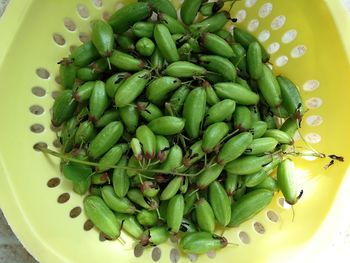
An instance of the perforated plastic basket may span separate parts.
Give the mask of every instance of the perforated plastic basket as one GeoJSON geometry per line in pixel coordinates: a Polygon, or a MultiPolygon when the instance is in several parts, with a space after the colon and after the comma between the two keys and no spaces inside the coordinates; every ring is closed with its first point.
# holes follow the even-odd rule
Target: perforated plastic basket
{"type": "MultiPolygon", "coordinates": [[[[122,1],[58,0],[12,0],[0,22],[0,187],[0,205],[12,228],[28,250],[41,262],[141,262],[157,260],[163,262],[190,261],[211,262],[213,257],[220,262],[286,262],[302,258],[301,262],[312,262],[316,249],[320,248],[333,228],[339,209],[329,216],[329,212],[336,203],[338,208],[345,202],[339,195],[339,190],[347,171],[349,160],[324,171],[325,160],[299,160],[297,164],[300,181],[305,194],[294,208],[296,214],[293,222],[291,208],[283,203],[282,195],[277,195],[270,206],[253,219],[224,234],[230,242],[238,244],[219,251],[198,257],[180,254],[173,242],[154,248],[134,251],[135,242],[123,232],[122,237],[127,243],[123,246],[117,241],[101,243],[97,229],[89,229],[82,206],[82,197],[72,192],[70,183],[61,177],[58,166],[59,161],[34,150],[33,145],[41,141],[51,147],[55,147],[55,133],[50,126],[50,108],[53,103],[53,98],[59,89],[56,79],[58,72],[57,61],[68,54],[70,47],[80,44],[89,37],[91,19],[106,17],[122,5],[122,1]]],[[[340,0],[241,0],[232,11],[232,16],[238,18],[238,25],[246,28],[258,37],[271,54],[275,72],[285,74],[299,85],[303,96],[309,109],[303,123],[302,132],[308,142],[322,152],[335,153],[348,157],[350,146],[349,104],[350,98],[349,86],[350,82],[350,22],[340,0]]]]}

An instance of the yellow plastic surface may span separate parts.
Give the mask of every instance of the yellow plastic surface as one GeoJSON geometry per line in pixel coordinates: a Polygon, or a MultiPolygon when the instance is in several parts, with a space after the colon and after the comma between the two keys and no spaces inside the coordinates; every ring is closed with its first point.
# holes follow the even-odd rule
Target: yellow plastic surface
{"type": "MultiPolygon", "coordinates": [[[[61,183],[57,188],[48,188],[46,184],[50,178],[61,176],[58,167],[58,160],[34,151],[32,147],[35,143],[43,141],[53,148],[55,134],[50,128],[50,115],[49,110],[53,103],[52,92],[58,90],[60,86],[54,81],[58,71],[57,61],[68,54],[70,45],[80,45],[79,33],[90,33],[89,21],[102,16],[103,12],[114,12],[118,1],[103,0],[103,7],[96,8],[91,0],[66,0],[62,1],[22,0],[11,1],[0,22],[0,124],[0,205],[12,228],[28,250],[41,262],[152,262],[152,249],[148,249],[139,259],[134,256],[132,239],[123,233],[122,237],[127,242],[124,246],[117,242],[99,242],[97,230],[83,231],[83,225],[86,219],[84,213],[73,219],[68,216],[71,209],[82,204],[82,197],[72,193],[70,183],[61,177],[61,183]],[[84,4],[89,11],[89,17],[82,20],[77,11],[77,4],[84,4]],[[64,25],[64,17],[72,18],[77,27],[75,31],[68,31],[64,25]],[[42,97],[33,96],[31,90],[35,85],[46,89],[46,95],[42,97]],[[60,33],[67,42],[61,47],[53,41],[53,33],[60,33]],[[46,110],[40,115],[33,115],[28,109],[33,105],[40,105],[46,110]],[[51,76],[47,79],[40,79],[35,72],[39,68],[46,68],[51,76]],[[56,203],[58,196],[65,192],[70,192],[70,200],[63,204],[56,203]],[[30,126],[36,123],[41,124],[46,128],[42,133],[31,133],[30,126]]],[[[237,229],[224,233],[230,242],[238,244],[217,252],[215,259],[219,262],[285,262],[303,254],[302,262],[312,262],[313,255],[305,250],[311,243],[323,242],[314,238],[318,233],[329,212],[337,198],[337,194],[349,166],[350,133],[349,108],[350,94],[349,90],[350,76],[350,21],[339,0],[268,0],[241,0],[231,12],[234,17],[239,10],[245,10],[248,16],[238,25],[255,29],[256,22],[250,20],[257,19],[259,25],[253,33],[258,36],[263,30],[268,30],[271,36],[263,43],[267,48],[274,42],[280,43],[280,49],[272,55],[271,62],[277,66],[276,59],[286,54],[289,62],[282,67],[274,66],[275,72],[284,74],[296,82],[301,89],[303,97],[309,106],[316,106],[307,112],[302,129],[302,134],[316,143],[312,145],[320,151],[345,155],[346,161],[324,170],[325,160],[298,160],[297,165],[304,196],[294,208],[296,214],[293,223],[291,210],[278,204],[279,194],[267,209],[237,229]],[[297,36],[292,42],[285,44],[282,40],[283,33],[292,29],[297,30],[297,36]],[[274,18],[282,15],[286,18],[284,25],[276,30],[270,26],[274,18]],[[264,3],[272,3],[272,12],[263,18],[258,15],[264,3]],[[306,53],[298,58],[292,58],[291,51],[300,44],[306,53]],[[265,228],[265,234],[258,234],[253,227],[254,222],[260,222],[265,228]],[[244,231],[250,238],[250,244],[244,244],[239,238],[239,231],[244,231]],[[268,219],[267,214],[270,210],[277,213],[278,221],[274,223],[268,219]]],[[[169,252],[175,245],[170,242],[161,246],[161,262],[170,262],[169,252]]],[[[214,261],[206,255],[198,257],[198,262],[209,262],[214,261]]],[[[180,262],[189,262],[185,255],[181,255],[180,262]]],[[[328,233],[333,224],[327,224],[328,233]]]]}

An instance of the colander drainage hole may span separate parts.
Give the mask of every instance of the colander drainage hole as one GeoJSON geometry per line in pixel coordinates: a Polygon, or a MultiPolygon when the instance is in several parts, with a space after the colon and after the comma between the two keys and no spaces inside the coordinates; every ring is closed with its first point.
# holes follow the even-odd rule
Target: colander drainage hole
{"type": "Polygon", "coordinates": [[[267,212],[267,215],[268,219],[272,222],[276,222],[274,223],[278,222],[279,218],[279,217],[275,212],[270,210],[270,211],[267,212]]]}
{"type": "Polygon", "coordinates": [[[189,260],[192,262],[193,262],[197,261],[198,257],[196,254],[189,254],[187,255],[189,260]]]}
{"type": "Polygon", "coordinates": [[[173,263],[177,263],[179,261],[180,257],[180,253],[178,249],[174,248],[172,248],[170,252],[170,261],[173,263]]]}
{"type": "Polygon", "coordinates": [[[31,92],[32,90],[32,94],[38,97],[44,97],[46,94],[46,92],[44,88],[37,86],[33,86],[31,92]]]}
{"type": "Polygon", "coordinates": [[[55,99],[60,95],[60,91],[53,91],[52,94],[51,93],[53,99],[55,99]]]}
{"type": "Polygon", "coordinates": [[[65,19],[64,17],[64,24],[67,30],[70,31],[74,31],[76,30],[76,26],[74,22],[71,18],[66,17],[65,19]]]}
{"type": "Polygon", "coordinates": [[[38,149],[42,148],[46,148],[48,147],[47,143],[43,142],[37,142],[39,143],[35,143],[33,146],[33,149],[36,151],[41,151],[38,149]]]}
{"type": "Polygon", "coordinates": [[[259,222],[255,222],[253,226],[255,231],[260,234],[265,234],[266,231],[264,226],[259,222]]]}
{"type": "Polygon", "coordinates": [[[75,218],[79,216],[80,215],[82,211],[81,207],[74,207],[70,212],[70,214],[69,214],[71,218],[75,218]]]}
{"type": "Polygon", "coordinates": [[[60,140],[59,139],[55,139],[53,142],[54,147],[59,148],[62,146],[60,140]]]}
{"type": "Polygon", "coordinates": [[[66,42],[65,38],[60,34],[56,33],[55,34],[54,32],[53,37],[54,42],[60,46],[63,46],[66,42]]]}
{"type": "Polygon", "coordinates": [[[83,228],[84,228],[85,231],[87,231],[91,230],[94,226],[94,225],[91,220],[87,220],[84,224],[83,228]]]}
{"type": "Polygon", "coordinates": [[[37,76],[43,79],[49,79],[50,75],[50,73],[44,68],[37,68],[36,71],[37,76]]]}
{"type": "Polygon", "coordinates": [[[90,39],[89,35],[88,34],[84,32],[80,32],[79,35],[79,40],[83,43],[85,43],[89,41],[90,39]]]}
{"type": "Polygon", "coordinates": [[[99,240],[102,242],[106,241],[107,239],[105,235],[101,232],[100,232],[99,236],[99,240]]]}
{"type": "Polygon", "coordinates": [[[40,115],[44,113],[44,108],[38,105],[31,105],[29,109],[32,114],[36,115],[40,115]]]}
{"type": "Polygon", "coordinates": [[[214,251],[211,251],[207,252],[207,254],[208,258],[213,259],[216,257],[216,252],[214,251]]]}
{"type": "Polygon", "coordinates": [[[160,260],[161,256],[161,252],[160,248],[156,247],[154,249],[153,247],[151,258],[152,256],[152,260],[156,262],[160,260]]]}
{"type": "Polygon", "coordinates": [[[137,257],[141,257],[144,251],[144,247],[140,244],[137,244],[134,249],[134,256],[137,257]]]}
{"type": "Polygon", "coordinates": [[[64,193],[62,194],[57,198],[57,202],[61,204],[66,203],[70,198],[70,194],[68,193],[64,193]]]}
{"type": "Polygon", "coordinates": [[[54,188],[58,186],[60,183],[60,178],[56,177],[53,178],[52,178],[47,182],[47,186],[50,188],[54,188]]]}
{"type": "Polygon", "coordinates": [[[55,77],[55,82],[60,85],[61,84],[61,80],[59,75],[55,77]]]}
{"type": "Polygon", "coordinates": [[[94,5],[95,6],[99,8],[100,6],[101,8],[103,4],[102,0],[92,0],[92,1],[94,5]]]}
{"type": "Polygon", "coordinates": [[[62,126],[59,126],[57,127],[51,124],[50,125],[50,129],[54,132],[60,132],[58,131],[62,130],[62,126]]]}
{"type": "Polygon", "coordinates": [[[251,243],[250,242],[250,238],[248,234],[246,232],[242,231],[240,232],[239,233],[239,237],[242,242],[242,243],[247,244],[251,243]]]}
{"type": "Polygon", "coordinates": [[[30,130],[34,133],[42,133],[45,129],[43,125],[39,124],[34,124],[30,126],[30,130]]]}
{"type": "Polygon", "coordinates": [[[88,8],[84,5],[82,4],[78,4],[77,7],[77,11],[80,17],[84,19],[87,19],[89,16],[89,12],[88,8]]]}

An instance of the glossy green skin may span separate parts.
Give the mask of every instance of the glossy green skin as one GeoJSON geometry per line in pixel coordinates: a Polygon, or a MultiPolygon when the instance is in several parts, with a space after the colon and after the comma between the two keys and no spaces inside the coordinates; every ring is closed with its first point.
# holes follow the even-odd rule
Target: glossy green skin
{"type": "Polygon", "coordinates": [[[96,81],[89,100],[90,118],[91,120],[96,121],[101,117],[109,105],[109,100],[106,91],[104,82],[100,81],[96,81]]]}
{"type": "Polygon", "coordinates": [[[177,78],[189,78],[195,76],[201,76],[205,75],[207,71],[206,70],[205,68],[192,63],[187,61],[179,61],[171,64],[165,69],[165,73],[170,76],[177,78]]]}
{"type": "Polygon", "coordinates": [[[298,199],[298,189],[297,178],[295,172],[294,164],[292,160],[290,159],[284,159],[279,165],[277,171],[277,179],[278,185],[282,192],[285,199],[288,204],[293,205],[297,203],[298,199]]]}
{"type": "Polygon", "coordinates": [[[234,129],[238,129],[240,131],[245,131],[249,130],[252,126],[253,124],[251,114],[249,108],[245,106],[237,106],[233,114],[233,117],[234,129]]]}
{"type": "MultiPolygon", "coordinates": [[[[138,160],[134,157],[136,156],[131,156],[133,157],[129,158],[127,167],[132,168],[140,169],[141,167],[138,160]]],[[[127,175],[130,177],[134,176],[138,174],[138,172],[132,169],[127,169],[129,170],[126,170],[127,175]]]]}
{"type": "Polygon", "coordinates": [[[236,82],[248,90],[251,90],[251,88],[246,80],[243,79],[239,77],[237,77],[236,82]]]}
{"type": "Polygon", "coordinates": [[[75,83],[77,71],[77,67],[73,64],[73,61],[71,61],[68,59],[63,59],[61,62],[59,69],[60,79],[61,84],[64,88],[65,89],[73,89],[75,83]]]}
{"type": "Polygon", "coordinates": [[[159,48],[161,54],[169,63],[174,62],[179,60],[179,55],[177,51],[176,45],[174,41],[171,36],[170,32],[166,26],[162,24],[157,24],[154,29],[154,38],[158,48],[159,48]]]}
{"type": "Polygon", "coordinates": [[[292,138],[286,133],[280,130],[276,129],[269,129],[265,132],[264,137],[271,137],[277,140],[279,143],[284,144],[292,144],[293,142],[293,138],[292,138]]]}
{"type": "Polygon", "coordinates": [[[202,3],[202,0],[185,0],[182,4],[180,12],[181,19],[185,25],[191,25],[196,17],[198,13],[202,3]]]}
{"type": "Polygon", "coordinates": [[[236,104],[234,100],[226,99],[225,99],[209,108],[207,112],[206,118],[205,121],[205,125],[210,125],[210,124],[223,121],[227,119],[230,119],[236,107],[236,104]]]}
{"type": "Polygon", "coordinates": [[[202,172],[198,177],[197,181],[196,182],[198,188],[200,189],[204,189],[207,187],[214,181],[219,177],[224,167],[224,166],[217,164],[216,164],[202,172]]]}
{"type": "Polygon", "coordinates": [[[225,226],[229,224],[231,217],[231,201],[226,192],[224,187],[217,181],[215,181],[209,185],[209,201],[213,210],[216,219],[220,225],[225,226]]]}
{"type": "Polygon", "coordinates": [[[139,2],[137,3],[133,3],[126,5],[120,9],[115,12],[109,19],[109,23],[112,27],[114,31],[114,32],[118,34],[123,33],[129,29],[135,23],[139,21],[141,21],[151,16],[153,10],[152,6],[148,3],[139,2]]]}
{"type": "Polygon", "coordinates": [[[111,122],[116,121],[120,119],[120,115],[119,111],[112,109],[113,110],[109,110],[104,113],[96,123],[95,121],[95,127],[100,128],[104,127],[110,123],[111,122]]]}
{"type": "Polygon", "coordinates": [[[150,57],[153,53],[155,49],[155,45],[151,39],[144,37],[140,39],[139,39],[137,43],[136,44],[136,50],[143,56],[150,57]]]}
{"type": "Polygon", "coordinates": [[[249,74],[252,79],[257,80],[262,76],[263,67],[262,58],[262,53],[261,48],[258,42],[252,42],[251,44],[250,42],[247,52],[247,62],[248,70],[249,74]]]}
{"type": "Polygon", "coordinates": [[[140,38],[145,37],[152,38],[155,24],[152,22],[136,22],[132,27],[132,31],[135,36],[140,38]]]}
{"type": "Polygon", "coordinates": [[[210,71],[218,73],[222,75],[226,81],[235,81],[237,74],[235,66],[227,59],[220,56],[212,55],[204,55],[199,58],[202,63],[201,63],[204,67],[210,71]]]}
{"type": "Polygon", "coordinates": [[[70,57],[76,66],[81,67],[85,67],[100,57],[100,56],[97,50],[91,41],[87,41],[89,42],[84,43],[78,47],[71,53],[70,57]]]}
{"type": "MultiPolygon", "coordinates": [[[[279,184],[278,186],[278,181],[271,176],[267,176],[262,182],[252,188],[253,190],[260,189],[264,189],[268,190],[272,192],[276,192],[280,191],[279,184]]],[[[292,200],[291,205],[293,202],[297,202],[297,198],[295,197],[296,198],[292,200]]]]}
{"type": "Polygon", "coordinates": [[[260,157],[258,156],[243,156],[226,164],[225,166],[225,170],[230,173],[235,173],[241,175],[246,175],[255,173],[263,169],[264,166],[268,164],[273,160],[271,156],[269,155],[265,155],[260,157]]]}
{"type": "Polygon", "coordinates": [[[89,156],[93,159],[95,159],[101,156],[105,153],[117,143],[123,133],[124,130],[122,122],[116,121],[110,123],[101,130],[91,142],[89,146],[88,151],[89,156]]]}
{"type": "Polygon", "coordinates": [[[213,233],[215,228],[215,218],[213,210],[209,203],[203,198],[201,198],[196,202],[195,207],[195,211],[198,225],[201,230],[206,232],[213,233]]]}
{"type": "Polygon", "coordinates": [[[159,12],[164,13],[174,18],[177,18],[177,15],[176,10],[170,0],[140,0],[143,2],[147,2],[151,4],[154,8],[156,10],[159,12]]]}
{"type": "Polygon", "coordinates": [[[85,195],[89,189],[91,185],[91,177],[86,178],[88,179],[82,181],[76,182],[72,182],[73,184],[73,188],[74,192],[79,194],[80,195],[85,195]]]}
{"type": "Polygon", "coordinates": [[[166,99],[167,95],[172,91],[177,89],[181,84],[181,80],[177,78],[165,76],[166,77],[161,77],[151,82],[147,88],[146,93],[146,95],[150,102],[151,102],[159,106],[163,104],[166,99]]]}
{"type": "Polygon", "coordinates": [[[284,106],[283,103],[281,106],[274,108],[270,108],[271,112],[276,116],[281,118],[285,118],[285,119],[290,117],[294,114],[290,114],[284,106]]]}
{"type": "Polygon", "coordinates": [[[140,113],[140,116],[145,120],[148,122],[154,121],[153,120],[163,116],[163,114],[161,110],[155,105],[151,103],[147,102],[138,102],[136,106],[140,113]]]}
{"type": "Polygon", "coordinates": [[[113,53],[110,58],[110,63],[117,68],[124,71],[138,71],[142,70],[145,66],[145,64],[143,60],[133,57],[133,56],[117,50],[114,50],[113,53]]]}
{"type": "Polygon", "coordinates": [[[142,226],[139,223],[134,215],[125,214],[115,213],[115,216],[117,220],[121,223],[122,223],[122,229],[126,231],[129,234],[136,239],[140,239],[143,234],[144,230],[142,226]]]}
{"type": "Polygon", "coordinates": [[[139,189],[130,189],[127,194],[128,199],[132,201],[133,203],[137,204],[142,207],[146,209],[151,209],[150,205],[145,201],[145,198],[142,193],[139,189]]]}
{"type": "Polygon", "coordinates": [[[239,175],[232,173],[227,173],[227,175],[225,181],[225,190],[228,196],[233,196],[238,187],[239,175]]]}
{"type": "Polygon", "coordinates": [[[190,31],[193,32],[197,32],[202,29],[206,29],[206,32],[215,32],[223,28],[226,24],[229,21],[230,17],[229,13],[225,11],[222,11],[207,18],[197,23],[191,25],[190,27],[190,31]]]}
{"type": "Polygon", "coordinates": [[[188,94],[189,94],[190,90],[187,86],[180,86],[173,94],[169,100],[170,105],[172,110],[174,114],[178,115],[180,111],[181,111],[188,94]]]}
{"type": "Polygon", "coordinates": [[[83,143],[87,143],[91,141],[96,135],[96,131],[95,131],[93,123],[90,121],[83,121],[79,126],[75,134],[74,143],[75,145],[79,145],[83,143]]]}
{"type": "Polygon", "coordinates": [[[104,156],[103,155],[99,161],[99,166],[96,167],[97,172],[103,172],[109,170],[108,166],[112,165],[116,165],[122,157],[123,155],[128,149],[129,148],[127,144],[119,144],[115,146],[113,146],[104,156]]]}
{"type": "Polygon", "coordinates": [[[169,142],[167,138],[163,136],[157,135],[156,138],[156,148],[157,158],[160,162],[164,162],[167,158],[168,154],[168,150],[170,147],[170,146],[169,142]]]}
{"type": "MultiPolygon", "coordinates": [[[[225,29],[221,29],[215,32],[214,33],[224,39],[230,44],[233,42],[234,42],[232,32],[230,32],[225,29]]],[[[212,4],[216,5],[215,4],[219,3],[219,1],[215,3],[209,3],[202,5],[202,7],[206,5],[212,4]]]]}
{"type": "Polygon", "coordinates": [[[127,131],[131,133],[133,133],[135,132],[139,122],[139,113],[137,110],[135,105],[128,105],[119,109],[120,113],[120,117],[125,126],[127,131]]]}
{"type": "Polygon", "coordinates": [[[257,104],[259,100],[259,96],[257,94],[250,90],[248,90],[244,87],[237,83],[229,82],[225,82],[221,83],[214,84],[214,88],[218,96],[223,99],[230,99],[234,100],[237,104],[246,105],[252,105],[257,104]]]}
{"type": "Polygon", "coordinates": [[[64,90],[55,100],[52,110],[52,124],[57,127],[59,126],[72,117],[77,107],[77,103],[73,98],[73,94],[71,90],[64,90]]]}
{"type": "Polygon", "coordinates": [[[283,124],[280,128],[280,130],[286,133],[291,137],[293,138],[298,129],[298,126],[297,121],[293,118],[288,118],[283,124]]]}
{"type": "MultiPolygon", "coordinates": [[[[125,169],[117,168],[116,167],[113,171],[112,179],[112,183],[115,194],[120,198],[125,197],[129,189],[130,185],[130,180],[127,174],[125,169]]],[[[117,165],[120,166],[127,166],[128,161],[126,156],[122,156],[117,165]]]]}
{"type": "Polygon", "coordinates": [[[152,245],[159,245],[164,243],[168,240],[169,236],[169,233],[167,228],[166,227],[158,226],[157,227],[153,227],[149,229],[149,234],[150,238],[149,240],[152,245]]]}
{"type": "Polygon", "coordinates": [[[136,208],[135,207],[128,199],[124,197],[122,198],[117,197],[112,186],[104,186],[101,191],[103,199],[109,208],[116,212],[128,214],[132,214],[135,213],[136,208]]]}
{"type": "Polygon", "coordinates": [[[282,103],[285,108],[290,115],[295,116],[297,110],[299,110],[301,116],[305,113],[305,107],[304,107],[302,99],[298,89],[294,83],[289,79],[283,76],[279,76],[278,75],[277,80],[280,86],[281,90],[282,97],[283,103],[282,103]],[[299,105],[301,105],[300,109],[298,109],[299,105]]]}
{"type": "Polygon", "coordinates": [[[133,102],[142,92],[146,86],[148,82],[149,77],[150,73],[148,70],[143,70],[134,74],[125,81],[118,89],[115,95],[115,103],[117,107],[121,108],[133,102]]]}
{"type": "Polygon", "coordinates": [[[78,123],[77,118],[73,117],[66,122],[63,128],[60,136],[60,140],[62,145],[62,151],[66,153],[71,151],[72,150],[75,143],[75,135],[77,131],[77,127],[78,123]]]}
{"type": "Polygon", "coordinates": [[[201,13],[201,15],[205,16],[209,16],[213,14],[214,13],[213,10],[215,3],[211,2],[212,3],[206,3],[201,5],[199,12],[201,13]]]}
{"type": "Polygon", "coordinates": [[[122,34],[124,35],[119,35],[116,40],[118,48],[119,49],[123,50],[127,52],[130,52],[135,50],[135,46],[134,42],[132,38],[126,34],[122,34]]]}
{"type": "Polygon", "coordinates": [[[144,156],[146,160],[150,160],[154,158],[156,153],[156,138],[154,134],[150,128],[145,125],[140,125],[136,130],[136,137],[140,142],[143,148],[143,150],[144,156]]]}
{"type": "Polygon", "coordinates": [[[195,232],[193,233],[187,233],[180,241],[179,245],[181,249],[184,253],[200,254],[204,254],[211,251],[215,251],[216,250],[224,247],[227,246],[227,241],[225,238],[221,237],[214,236],[213,234],[206,232],[195,232]]]}
{"type": "Polygon", "coordinates": [[[232,49],[234,54],[230,59],[231,61],[240,71],[245,72],[247,71],[247,67],[246,52],[245,48],[240,44],[238,43],[233,43],[231,46],[232,49]]]}
{"type": "Polygon", "coordinates": [[[90,81],[83,84],[73,93],[74,99],[78,102],[83,102],[89,100],[90,97],[94,88],[96,82],[90,81]]]}
{"type": "Polygon", "coordinates": [[[116,239],[120,236],[121,224],[122,223],[118,222],[113,213],[99,196],[89,196],[84,199],[84,209],[87,216],[99,230],[112,239],[116,239]]]}
{"type": "Polygon", "coordinates": [[[239,201],[235,202],[232,206],[231,220],[228,226],[233,227],[238,227],[242,223],[251,218],[257,214],[267,206],[272,200],[274,193],[268,190],[263,189],[259,189],[251,192],[243,196],[239,201]]]}
{"type": "Polygon", "coordinates": [[[212,33],[203,33],[201,36],[201,42],[204,47],[213,54],[215,54],[219,56],[229,58],[233,56],[234,55],[233,51],[231,47],[224,39],[217,35],[212,33]]]}
{"type": "Polygon", "coordinates": [[[280,86],[276,78],[273,74],[271,70],[265,65],[263,65],[263,71],[261,76],[257,82],[258,83],[258,87],[260,91],[267,103],[270,107],[279,107],[282,103],[282,99],[280,86]]]}
{"type": "Polygon", "coordinates": [[[260,113],[258,107],[258,105],[252,105],[251,107],[250,105],[250,110],[253,124],[257,122],[257,121],[261,121],[261,118],[260,113]]]}
{"type": "Polygon", "coordinates": [[[170,16],[166,14],[162,13],[161,13],[159,14],[158,15],[158,20],[167,27],[171,34],[184,34],[186,33],[186,29],[185,28],[177,19],[170,16]]]}
{"type": "Polygon", "coordinates": [[[190,213],[194,208],[194,204],[197,199],[196,194],[192,191],[188,191],[184,196],[185,205],[184,208],[184,215],[186,215],[190,213]]]}
{"type": "Polygon", "coordinates": [[[209,153],[213,151],[220,143],[223,138],[228,134],[229,128],[227,124],[223,122],[217,122],[207,127],[203,135],[202,146],[202,148],[205,153],[209,153]]]}
{"type": "Polygon", "coordinates": [[[179,194],[171,198],[168,205],[167,210],[167,215],[166,222],[167,220],[167,225],[170,229],[170,231],[175,233],[179,232],[179,231],[182,221],[184,209],[184,200],[183,195],[179,194]]]}
{"type": "Polygon", "coordinates": [[[265,133],[267,129],[267,123],[263,121],[258,121],[254,123],[251,128],[254,140],[255,139],[262,137],[265,133]]]}
{"type": "Polygon", "coordinates": [[[206,94],[204,88],[199,87],[190,91],[185,101],[183,112],[183,116],[186,121],[185,125],[185,129],[187,133],[190,138],[197,138],[200,133],[200,128],[202,123],[205,116],[206,106],[206,94]]]}
{"type": "Polygon", "coordinates": [[[237,135],[236,135],[226,142],[221,149],[217,157],[217,162],[221,164],[225,164],[234,160],[241,156],[252,142],[253,141],[253,137],[251,133],[249,132],[244,132],[237,135]]]}
{"type": "Polygon", "coordinates": [[[102,185],[106,184],[109,180],[109,174],[107,173],[95,173],[91,175],[91,183],[94,185],[102,185]]]}
{"type": "Polygon", "coordinates": [[[142,146],[140,142],[137,138],[132,138],[130,142],[130,147],[132,150],[134,156],[138,161],[142,160],[143,156],[142,150],[142,146]]]}
{"type": "Polygon", "coordinates": [[[189,167],[195,163],[203,158],[205,154],[203,150],[202,149],[202,140],[200,140],[193,144],[192,144],[188,152],[189,153],[186,153],[183,163],[185,167],[189,167]]]}
{"type": "Polygon", "coordinates": [[[197,228],[195,224],[191,221],[185,218],[183,218],[181,224],[180,228],[180,232],[188,233],[192,233],[197,231],[197,228]]]}
{"type": "Polygon", "coordinates": [[[245,154],[248,155],[257,155],[275,151],[274,150],[279,142],[275,139],[270,137],[264,137],[262,138],[258,138],[253,140],[251,144],[249,145],[245,151],[245,154]]]}
{"type": "Polygon", "coordinates": [[[76,78],[82,81],[93,81],[99,79],[101,77],[101,73],[89,67],[85,67],[81,68],[77,71],[76,78]]]}
{"type": "Polygon", "coordinates": [[[182,161],[183,155],[182,150],[178,145],[174,145],[170,150],[168,156],[168,157],[165,162],[161,165],[159,169],[166,171],[172,171],[178,168],[182,165],[182,161]]]}
{"type": "Polygon", "coordinates": [[[179,133],[183,130],[185,126],[185,122],[184,119],[176,117],[170,116],[165,116],[154,119],[148,124],[148,126],[155,134],[162,135],[174,135],[179,133]]]}
{"type": "Polygon", "coordinates": [[[164,63],[164,59],[161,54],[159,50],[159,48],[156,48],[151,57],[151,63],[152,67],[156,69],[157,70],[159,70],[163,68],[164,63]]]}
{"type": "Polygon", "coordinates": [[[146,227],[152,226],[156,225],[156,224],[158,220],[157,212],[155,211],[151,211],[143,209],[135,216],[140,224],[146,227]]]}
{"type": "Polygon", "coordinates": [[[208,105],[212,106],[220,102],[220,100],[214,90],[212,86],[211,85],[207,85],[206,87],[205,85],[206,97],[206,101],[208,105]]]}
{"type": "Polygon", "coordinates": [[[257,38],[252,35],[248,32],[240,28],[236,27],[235,27],[233,32],[235,41],[241,44],[244,48],[248,49],[250,43],[254,42],[258,42],[260,44],[262,55],[262,60],[264,63],[270,60],[270,56],[266,50],[260,43],[257,39],[257,38]]]}
{"type": "Polygon", "coordinates": [[[165,201],[163,200],[168,200],[175,196],[176,194],[179,190],[181,185],[182,185],[183,181],[183,177],[176,177],[170,181],[166,187],[165,187],[160,196],[160,200],[165,201]]]}
{"type": "Polygon", "coordinates": [[[111,55],[114,45],[114,39],[113,30],[111,26],[107,23],[102,20],[97,20],[93,22],[92,29],[91,38],[92,42],[98,51],[101,56],[106,57],[111,55]]]}

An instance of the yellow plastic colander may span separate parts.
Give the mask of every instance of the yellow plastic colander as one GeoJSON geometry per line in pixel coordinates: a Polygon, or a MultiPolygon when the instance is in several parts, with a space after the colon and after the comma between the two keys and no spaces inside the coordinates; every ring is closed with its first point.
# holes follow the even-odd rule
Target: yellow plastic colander
{"type": "MultiPolygon", "coordinates": [[[[187,262],[191,261],[212,262],[214,257],[219,262],[290,262],[301,258],[300,262],[314,262],[315,253],[326,241],[326,237],[335,228],[334,223],[345,200],[339,193],[341,185],[348,182],[346,175],[349,164],[348,158],[327,170],[323,169],[327,160],[312,160],[301,159],[297,160],[298,176],[305,195],[294,208],[296,218],[279,193],[268,207],[253,219],[223,234],[234,244],[222,250],[197,257],[180,253],[173,242],[153,248],[134,250],[135,241],[123,232],[124,246],[117,241],[102,242],[96,229],[89,229],[82,206],[83,197],[73,193],[71,183],[61,177],[57,160],[34,150],[33,145],[40,142],[56,148],[56,135],[50,124],[50,108],[59,88],[57,83],[58,67],[56,62],[68,54],[69,50],[89,38],[91,20],[108,16],[126,2],[107,0],[24,0],[18,1],[12,0],[0,21],[0,206],[13,230],[26,247],[39,261],[52,263],[61,262],[187,262]]],[[[349,113],[350,91],[350,20],[340,0],[240,0],[230,14],[238,19],[237,25],[246,28],[259,38],[272,56],[271,60],[276,74],[282,73],[298,83],[308,109],[301,131],[306,140],[321,152],[334,153],[348,157],[350,141],[347,137],[350,133],[349,113]]],[[[178,8],[182,1],[174,1],[178,8]]]]}

